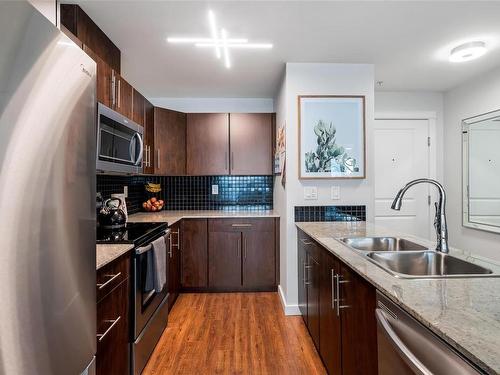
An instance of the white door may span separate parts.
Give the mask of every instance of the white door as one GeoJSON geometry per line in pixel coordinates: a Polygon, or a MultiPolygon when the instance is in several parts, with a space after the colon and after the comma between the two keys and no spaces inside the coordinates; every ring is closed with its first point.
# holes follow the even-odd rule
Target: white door
{"type": "Polygon", "coordinates": [[[391,204],[398,191],[409,181],[419,178],[429,178],[430,167],[429,126],[429,120],[413,120],[389,119],[389,120],[375,120],[375,224],[420,237],[430,239],[431,221],[430,217],[429,190],[430,184],[418,184],[409,189],[404,197],[401,211],[391,210],[391,204]]]}

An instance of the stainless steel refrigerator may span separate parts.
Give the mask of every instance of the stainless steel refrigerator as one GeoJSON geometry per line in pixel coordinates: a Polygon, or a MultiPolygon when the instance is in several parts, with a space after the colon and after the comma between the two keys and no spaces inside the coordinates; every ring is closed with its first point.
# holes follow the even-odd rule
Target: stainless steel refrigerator
{"type": "Polygon", "coordinates": [[[0,374],[65,374],[92,373],[92,365],[96,350],[95,251],[95,102],[96,66],[92,60],[28,3],[23,1],[0,1],[0,292],[0,374]]]}

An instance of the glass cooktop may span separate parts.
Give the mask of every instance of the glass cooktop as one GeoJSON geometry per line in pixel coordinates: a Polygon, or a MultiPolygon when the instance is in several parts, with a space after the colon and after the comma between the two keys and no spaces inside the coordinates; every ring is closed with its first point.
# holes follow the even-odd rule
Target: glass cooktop
{"type": "Polygon", "coordinates": [[[123,244],[132,243],[136,245],[143,243],[156,236],[167,229],[168,225],[167,223],[127,223],[124,228],[112,230],[110,229],[97,228],[97,234],[96,238],[98,244],[123,244]]]}

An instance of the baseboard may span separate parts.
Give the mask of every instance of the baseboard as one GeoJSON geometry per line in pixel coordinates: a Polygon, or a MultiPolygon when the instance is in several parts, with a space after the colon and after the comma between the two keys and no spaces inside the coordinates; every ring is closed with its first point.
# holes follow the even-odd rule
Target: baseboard
{"type": "Polygon", "coordinates": [[[285,315],[301,315],[298,305],[293,305],[287,304],[281,285],[278,285],[278,293],[280,297],[280,299],[285,315]]]}

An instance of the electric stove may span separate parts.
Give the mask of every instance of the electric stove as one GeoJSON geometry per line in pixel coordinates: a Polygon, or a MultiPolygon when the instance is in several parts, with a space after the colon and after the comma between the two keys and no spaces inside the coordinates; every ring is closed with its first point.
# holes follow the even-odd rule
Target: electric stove
{"type": "Polygon", "coordinates": [[[126,244],[130,243],[137,246],[146,242],[151,238],[156,237],[167,229],[168,225],[169,224],[165,223],[139,222],[141,223],[127,223],[124,228],[114,230],[110,229],[97,228],[96,239],[98,244],[126,244]]]}

